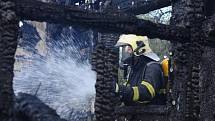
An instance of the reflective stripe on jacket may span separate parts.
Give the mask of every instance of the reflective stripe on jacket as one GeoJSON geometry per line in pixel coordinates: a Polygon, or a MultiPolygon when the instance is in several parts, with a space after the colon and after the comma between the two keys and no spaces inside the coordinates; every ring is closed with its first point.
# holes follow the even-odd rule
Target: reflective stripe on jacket
{"type": "Polygon", "coordinates": [[[143,56],[139,57],[138,63],[133,66],[129,75],[129,78],[126,86],[127,94],[124,96],[128,96],[123,99],[126,99],[124,103],[131,104],[134,102],[149,102],[153,100],[155,96],[157,96],[159,90],[164,87],[164,82],[162,69],[160,64],[159,63],[154,61],[147,57],[143,56]]]}

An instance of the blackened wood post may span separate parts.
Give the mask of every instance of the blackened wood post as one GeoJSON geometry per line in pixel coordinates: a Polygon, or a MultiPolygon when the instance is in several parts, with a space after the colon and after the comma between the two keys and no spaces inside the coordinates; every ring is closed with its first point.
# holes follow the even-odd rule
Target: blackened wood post
{"type": "Polygon", "coordinates": [[[184,28],[190,29],[190,42],[182,44],[173,44],[174,56],[174,78],[173,97],[175,112],[171,118],[175,120],[186,121],[194,121],[199,120],[200,108],[200,81],[201,81],[199,75],[201,67],[201,59],[204,36],[201,27],[204,20],[203,9],[204,7],[203,0],[197,0],[199,1],[191,0],[182,1],[184,0],[178,0],[173,2],[173,14],[171,23],[176,25],[186,27],[184,28]]]}
{"type": "Polygon", "coordinates": [[[14,105],[13,98],[14,94],[13,91],[13,87],[12,85],[14,73],[13,74],[14,61],[14,57],[17,46],[17,42],[18,24],[18,20],[14,10],[15,10],[15,2],[12,0],[1,0],[0,3],[0,117],[1,121],[7,121],[12,119],[13,115],[13,103],[14,105]]]}

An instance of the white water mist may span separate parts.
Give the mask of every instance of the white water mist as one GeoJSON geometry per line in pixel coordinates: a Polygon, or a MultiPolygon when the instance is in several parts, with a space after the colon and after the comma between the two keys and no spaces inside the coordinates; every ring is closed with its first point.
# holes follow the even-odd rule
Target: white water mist
{"type": "Polygon", "coordinates": [[[55,43],[50,44],[48,50],[48,54],[45,56],[40,56],[37,54],[31,55],[33,56],[29,58],[25,58],[21,60],[23,65],[21,69],[17,72],[15,72],[14,83],[14,89],[16,93],[21,92],[27,93],[34,94],[40,98],[44,102],[54,109],[64,118],[71,120],[75,120],[79,121],[84,115],[89,115],[86,113],[92,112],[93,106],[92,106],[95,94],[95,89],[94,87],[96,78],[96,74],[91,70],[91,66],[88,61],[81,60],[81,56],[88,56],[86,55],[81,55],[78,49],[73,40],[76,39],[72,36],[62,36],[61,40],[55,41],[55,43]]]}

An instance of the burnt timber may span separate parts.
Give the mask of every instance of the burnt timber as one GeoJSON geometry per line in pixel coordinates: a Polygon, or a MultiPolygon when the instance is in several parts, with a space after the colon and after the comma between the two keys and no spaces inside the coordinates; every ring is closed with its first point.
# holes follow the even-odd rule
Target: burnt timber
{"type": "Polygon", "coordinates": [[[113,1],[113,6],[117,7],[117,8],[119,7],[121,11],[132,14],[145,14],[150,12],[151,11],[159,9],[164,7],[171,6],[171,0],[148,0],[150,1],[142,0],[117,0],[113,1]]]}
{"type": "MultiPolygon", "coordinates": [[[[103,26],[109,32],[111,32],[145,34],[152,38],[156,37],[158,38],[170,40],[173,45],[174,59],[174,83],[171,95],[172,99],[176,103],[171,109],[167,116],[167,120],[188,121],[210,121],[215,120],[214,98],[215,96],[212,92],[214,92],[214,81],[215,77],[214,72],[215,66],[214,61],[215,57],[214,52],[214,44],[212,45],[214,41],[214,8],[212,8],[214,4],[213,0],[172,0],[171,2],[173,9],[171,21],[171,25],[167,26],[168,25],[156,24],[142,20],[137,20],[132,16],[122,13],[110,14],[87,12],[76,8],[57,5],[30,0],[2,0],[0,3],[0,39],[1,43],[0,58],[0,83],[0,118],[4,121],[9,121],[14,116],[13,111],[13,87],[12,89],[13,72],[14,56],[17,44],[18,20],[27,20],[44,21],[52,23],[60,23],[68,25],[78,24],[87,27],[98,28],[100,31],[103,26]],[[39,16],[38,13],[44,13],[39,16]],[[64,14],[66,13],[72,13],[70,14],[64,14]],[[208,12],[207,10],[212,10],[208,12]]],[[[114,64],[111,59],[105,64],[105,59],[111,58],[115,54],[111,54],[101,59],[100,64],[106,66],[114,64]]],[[[98,53],[106,55],[110,50],[101,44],[101,46],[98,46],[98,53]]],[[[103,119],[110,119],[108,112],[103,112],[104,117],[106,114],[108,117],[103,119]]],[[[105,84],[110,85],[110,78],[107,78],[105,84]]],[[[104,81],[103,78],[99,78],[101,85],[104,81]]],[[[101,71],[101,77],[103,76],[108,77],[108,75],[103,75],[103,71],[101,71]]],[[[110,68],[106,72],[112,69],[110,68]]],[[[97,88],[101,88],[98,85],[97,88]]],[[[107,111],[113,111],[111,109],[107,111]]]]}
{"type": "Polygon", "coordinates": [[[17,0],[17,4],[16,8],[17,14],[22,20],[27,20],[38,21],[43,22],[44,21],[52,23],[61,23],[69,25],[73,25],[76,24],[92,28],[95,28],[101,31],[106,32],[130,33],[133,33],[143,35],[147,35],[151,38],[159,38],[174,41],[174,39],[179,39],[181,40],[177,40],[182,42],[188,40],[189,40],[189,30],[186,29],[181,27],[171,26],[166,25],[162,24],[155,24],[149,21],[144,20],[140,20],[138,19],[134,16],[127,15],[123,13],[102,13],[83,10],[76,7],[65,6],[47,3],[31,0],[17,0]],[[39,13],[44,13],[42,14],[37,14],[39,13]]]}

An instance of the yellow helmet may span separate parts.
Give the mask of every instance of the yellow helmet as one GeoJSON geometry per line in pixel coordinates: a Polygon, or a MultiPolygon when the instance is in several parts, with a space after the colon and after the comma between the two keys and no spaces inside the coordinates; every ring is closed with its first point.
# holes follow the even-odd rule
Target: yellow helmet
{"type": "Polygon", "coordinates": [[[122,34],[124,35],[121,35],[115,46],[117,47],[121,46],[130,45],[132,48],[135,56],[145,55],[146,56],[156,61],[159,61],[160,59],[151,49],[149,45],[149,40],[147,36],[139,36],[132,34],[127,34],[129,35],[122,34]],[[137,53],[135,50],[138,48],[138,42],[143,42],[145,46],[139,48],[137,53]],[[140,53],[143,51],[144,51],[144,53],[140,53]]]}

